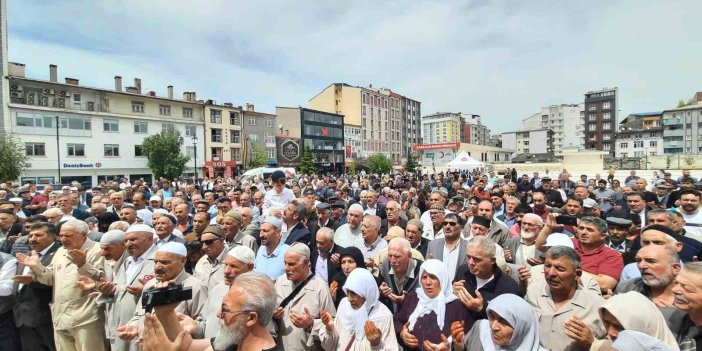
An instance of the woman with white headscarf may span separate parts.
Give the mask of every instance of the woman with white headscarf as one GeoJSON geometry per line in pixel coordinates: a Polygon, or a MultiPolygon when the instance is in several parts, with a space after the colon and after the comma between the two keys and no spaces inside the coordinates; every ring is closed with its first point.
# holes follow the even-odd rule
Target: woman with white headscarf
{"type": "Polygon", "coordinates": [[[604,340],[595,340],[591,346],[591,350],[611,350],[612,344],[617,341],[620,332],[627,330],[641,332],[661,341],[674,350],[679,350],[678,344],[674,336],[668,327],[665,319],[657,306],[650,300],[643,295],[637,292],[632,291],[622,294],[614,295],[605,302],[599,310],[600,317],[605,327],[608,337],[604,340]]]}
{"type": "Polygon", "coordinates": [[[640,332],[629,330],[622,330],[612,345],[613,350],[620,351],[672,351],[675,350],[663,342],[646,334],[640,332]]]}
{"type": "Polygon", "coordinates": [[[349,274],[343,287],[346,296],[340,302],[335,319],[326,311],[320,311],[320,323],[316,323],[313,328],[313,336],[319,339],[324,350],[331,351],[336,350],[343,351],[398,350],[399,348],[393,326],[393,316],[389,309],[379,301],[379,290],[373,275],[367,270],[363,268],[356,268],[349,274]]]}
{"type": "Polygon", "coordinates": [[[453,335],[456,343],[455,350],[476,351],[499,351],[503,350],[516,351],[543,351],[548,350],[541,346],[540,338],[539,323],[536,313],[525,300],[514,294],[502,294],[490,301],[487,307],[488,320],[478,320],[467,335],[463,336],[463,330],[457,333],[455,326],[453,335]]]}
{"type": "Polygon", "coordinates": [[[468,311],[453,293],[445,264],[437,259],[430,259],[423,263],[419,271],[420,285],[416,290],[408,293],[395,320],[395,332],[399,335],[405,351],[415,350],[428,351],[439,349],[440,343],[449,344],[451,336],[451,324],[458,321],[472,327],[473,320],[468,311]]]}

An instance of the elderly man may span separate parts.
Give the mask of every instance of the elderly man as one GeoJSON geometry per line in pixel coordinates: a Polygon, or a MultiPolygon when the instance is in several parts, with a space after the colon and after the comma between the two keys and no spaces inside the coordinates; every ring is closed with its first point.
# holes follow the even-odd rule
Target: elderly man
{"type": "Polygon", "coordinates": [[[251,248],[255,253],[258,249],[258,244],[256,240],[253,236],[247,234],[240,228],[243,221],[243,217],[239,211],[242,210],[246,211],[246,207],[238,210],[232,210],[226,213],[222,220],[222,227],[225,235],[225,239],[224,243],[228,249],[238,246],[245,246],[251,248]]]}
{"type": "Polygon", "coordinates": [[[388,218],[382,220],[381,225],[380,233],[379,233],[381,237],[386,237],[389,227],[397,226],[403,229],[406,229],[407,221],[400,216],[401,210],[400,204],[395,201],[391,200],[387,202],[385,210],[388,218]]]}
{"type": "Polygon", "coordinates": [[[412,258],[411,246],[408,240],[403,238],[393,238],[388,245],[388,258],[382,262],[380,269],[379,280],[382,282],[380,286],[381,299],[388,305],[394,313],[398,313],[403,303],[407,293],[412,291],[419,285],[419,270],[422,262],[416,259],[412,258]]]}
{"type": "MultiPolygon", "coordinates": [[[[255,216],[252,209],[244,207],[237,210],[242,215],[242,221],[240,227],[244,234],[252,236],[256,240],[257,246],[260,245],[260,239],[259,230],[260,232],[259,223],[259,216],[255,216]]],[[[256,250],[253,251],[256,252],[256,250]]]]}
{"type": "Polygon", "coordinates": [[[367,196],[367,201],[364,207],[364,215],[374,215],[379,217],[382,219],[386,219],[387,217],[385,206],[379,203],[378,202],[378,193],[371,189],[366,192],[367,196]]]}
{"type": "Polygon", "coordinates": [[[505,210],[502,214],[497,216],[497,219],[503,222],[507,228],[511,228],[516,222],[515,209],[521,202],[517,197],[513,196],[509,196],[506,200],[505,205],[505,210]]]}
{"type": "Polygon", "coordinates": [[[421,235],[429,240],[433,240],[443,238],[444,234],[443,231],[443,222],[446,211],[442,204],[435,203],[431,205],[429,210],[425,212],[429,214],[430,222],[428,226],[425,222],[424,225],[424,233],[421,235]]]}
{"type": "Polygon", "coordinates": [[[578,282],[583,272],[580,257],[574,249],[564,246],[553,246],[546,252],[543,273],[547,283],[528,288],[526,299],[533,307],[538,315],[543,346],[551,350],[573,351],[578,350],[589,350],[594,338],[600,339],[606,336],[604,327],[599,317],[598,310],[604,302],[603,298],[591,291],[581,287],[578,282]]]}
{"type": "Polygon", "coordinates": [[[535,242],[538,234],[545,225],[541,217],[532,213],[526,213],[522,219],[521,224],[520,236],[508,239],[505,244],[505,260],[510,263],[513,263],[520,266],[524,265],[531,266],[541,264],[540,252],[536,250],[535,242]]]}
{"type": "Polygon", "coordinates": [[[268,216],[263,221],[260,226],[261,245],[258,250],[256,255],[255,270],[267,275],[272,279],[276,279],[284,274],[284,255],[289,246],[281,241],[281,236],[282,220],[276,217],[268,216]]]}
{"type": "Polygon", "coordinates": [[[326,203],[319,203],[316,207],[317,220],[313,220],[308,222],[308,230],[309,228],[311,242],[310,243],[310,247],[314,247],[315,245],[316,234],[319,229],[326,227],[332,229],[332,233],[342,225],[335,220],[331,218],[331,208],[330,204],[326,203]]]}
{"type": "Polygon", "coordinates": [[[310,232],[304,224],[304,219],[307,213],[307,207],[302,203],[294,200],[287,205],[283,214],[283,219],[287,229],[283,237],[285,244],[290,245],[296,242],[299,242],[309,246],[310,240],[310,232]]]}
{"type": "Polygon", "coordinates": [[[406,239],[409,240],[412,249],[416,250],[423,256],[421,257],[426,257],[428,248],[429,239],[422,237],[423,229],[423,224],[420,220],[416,219],[412,219],[407,222],[406,230],[405,228],[406,239]]]}
{"type": "Polygon", "coordinates": [[[353,246],[357,238],[361,236],[361,224],[363,216],[363,207],[358,204],[354,204],[349,207],[347,218],[347,223],[342,225],[335,231],[334,239],[334,243],[342,247],[348,247],[353,246]]]}
{"type": "Polygon", "coordinates": [[[334,232],[333,232],[332,228],[324,227],[317,230],[317,237],[315,243],[316,247],[311,253],[311,268],[313,273],[321,278],[328,283],[331,283],[332,279],[337,273],[341,271],[339,260],[339,256],[343,248],[334,244],[333,239],[334,232]]]}
{"type": "Polygon", "coordinates": [[[459,267],[467,263],[465,254],[466,250],[467,240],[461,238],[461,231],[463,222],[461,218],[453,213],[445,215],[443,223],[444,238],[436,239],[429,242],[427,253],[427,259],[437,259],[441,261],[446,265],[449,281],[453,281],[459,267]]]}
{"type": "Polygon", "coordinates": [[[121,220],[126,222],[130,224],[131,225],[136,223],[138,218],[136,209],[132,204],[126,203],[122,206],[122,207],[119,214],[121,220]]]}
{"type": "Polygon", "coordinates": [[[90,217],[90,213],[86,211],[77,209],[73,207],[73,200],[71,195],[62,194],[57,197],[57,207],[62,211],[63,215],[62,221],[63,220],[74,218],[80,220],[84,220],[89,217],[90,217]]]}
{"type": "Polygon", "coordinates": [[[353,245],[361,250],[367,267],[373,267],[380,264],[378,261],[378,255],[380,250],[387,247],[387,242],[379,236],[379,232],[381,221],[380,217],[371,215],[367,215],[363,218],[362,227],[362,235],[356,239],[353,245]]]}
{"type": "Polygon", "coordinates": [[[104,273],[101,269],[103,265],[103,259],[100,255],[100,247],[94,242],[87,238],[88,228],[86,223],[72,219],[62,225],[60,231],[60,240],[62,247],[57,252],[50,265],[44,266],[38,253],[34,252],[29,256],[20,253],[17,258],[19,263],[30,268],[34,279],[22,279],[19,283],[28,284],[33,280],[43,284],[53,286],[53,304],[51,308],[54,330],[54,334],[57,350],[104,350],[104,321],[93,296],[89,292],[79,289],[76,285],[76,281],[82,275],[98,280],[104,273]]]}
{"type": "MultiPolygon", "coordinates": [[[[510,237],[509,230],[505,225],[494,218],[494,210],[492,202],[488,200],[481,200],[478,205],[478,216],[482,216],[490,220],[490,226],[488,230],[487,237],[494,241],[498,246],[504,247],[506,240],[510,237]]],[[[466,223],[463,229],[463,238],[466,239],[471,237],[471,225],[474,217],[466,223]]]]}
{"type": "Polygon", "coordinates": [[[224,257],[227,253],[224,241],[225,236],[222,228],[215,226],[208,226],[205,230],[201,237],[202,249],[205,254],[197,263],[194,270],[194,277],[200,280],[210,290],[224,279],[222,272],[224,257]]]}
{"type": "MultiPolygon", "coordinates": [[[[203,307],[207,298],[207,287],[198,279],[185,272],[184,268],[186,261],[187,251],[184,243],[173,242],[169,242],[157,248],[153,256],[153,264],[156,279],[151,279],[145,282],[142,292],[153,288],[159,283],[166,283],[172,281],[183,286],[192,288],[192,299],[178,303],[174,310],[178,313],[184,314],[193,319],[198,319],[201,315],[203,307]]],[[[133,340],[137,338],[138,334],[138,326],[142,320],[145,312],[142,303],[142,298],[138,298],[136,308],[133,317],[128,323],[117,328],[117,335],[124,340],[133,340]]]]}
{"type": "Polygon", "coordinates": [[[623,258],[624,265],[631,263],[635,261],[636,249],[633,241],[626,238],[630,235],[630,229],[632,225],[632,221],[623,218],[613,217],[607,217],[606,220],[608,228],[607,232],[608,234],[607,238],[605,241],[605,245],[621,253],[623,258]]]}
{"type": "Polygon", "coordinates": [[[310,250],[305,244],[295,243],[285,251],[285,269],[286,279],[277,279],[275,285],[278,303],[273,316],[277,329],[278,345],[282,346],[284,350],[322,350],[319,341],[313,341],[309,331],[315,322],[320,321],[320,312],[324,310],[335,316],[335,308],[326,282],[310,272],[310,250]],[[299,286],[305,287],[300,290],[299,286]]]}
{"type": "Polygon", "coordinates": [[[700,291],[702,291],[702,262],[692,262],[685,265],[675,279],[676,284],[672,291],[675,297],[674,306],[681,311],[676,314],[677,319],[669,325],[671,331],[675,335],[681,350],[692,350],[699,349],[702,344],[702,299],[700,299],[700,291]]]}
{"type": "Polygon", "coordinates": [[[523,296],[524,292],[511,277],[504,275],[496,263],[496,244],[491,240],[483,236],[475,236],[468,241],[466,252],[467,264],[460,267],[453,281],[453,289],[455,294],[476,320],[487,318],[486,309],[489,302],[497,296],[508,293],[523,296]]]}
{"type": "Polygon", "coordinates": [[[108,212],[112,212],[116,214],[119,214],[124,203],[124,194],[121,192],[113,192],[113,193],[109,195],[109,200],[111,205],[109,206],[107,210],[108,212]]]}
{"type": "Polygon", "coordinates": [[[169,214],[166,214],[154,219],[154,227],[157,238],[156,241],[156,246],[159,247],[169,242],[185,243],[185,240],[181,237],[177,236],[173,234],[175,229],[176,221],[175,217],[169,214]]]}
{"type": "MultiPolygon", "coordinates": [[[[18,277],[14,288],[16,301],[13,307],[14,322],[19,331],[21,342],[25,350],[55,350],[54,334],[50,306],[52,299],[52,287],[37,282],[21,283],[21,276],[29,276],[31,269],[23,264],[18,264],[16,273],[18,277]]],[[[28,242],[31,249],[39,255],[41,264],[45,266],[50,266],[56,252],[61,245],[55,241],[58,234],[58,227],[51,223],[33,223],[29,228],[28,242]]]]}

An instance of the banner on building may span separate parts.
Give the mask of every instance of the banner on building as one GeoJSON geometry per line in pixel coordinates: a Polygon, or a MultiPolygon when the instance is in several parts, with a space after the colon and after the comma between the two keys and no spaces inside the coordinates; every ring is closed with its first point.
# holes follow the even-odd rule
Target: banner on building
{"type": "Polygon", "coordinates": [[[285,167],[299,167],[303,151],[302,139],[283,137],[276,137],[277,147],[277,160],[278,166],[285,167]]]}
{"type": "Polygon", "coordinates": [[[434,149],[426,150],[422,151],[422,165],[426,167],[437,166],[442,166],[447,163],[452,161],[456,158],[456,154],[453,148],[447,148],[445,149],[434,149]]]}

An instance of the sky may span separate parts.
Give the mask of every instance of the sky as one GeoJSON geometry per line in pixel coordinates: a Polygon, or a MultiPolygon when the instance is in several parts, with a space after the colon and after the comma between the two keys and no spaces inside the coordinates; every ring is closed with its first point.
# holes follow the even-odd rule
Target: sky
{"type": "Polygon", "coordinates": [[[702,0],[660,1],[483,1],[337,1],[315,0],[273,1],[89,0],[8,0],[9,61],[27,64],[27,77],[48,80],[50,63],[58,65],[59,81],[66,77],[79,78],[81,85],[112,89],[115,75],[123,76],[124,86],[132,85],[134,77],[142,78],[142,89],[165,97],[167,85],[174,85],[177,98],[184,91],[196,91],[198,99],[214,99],[217,103],[254,104],[259,111],[275,113],[275,106],[307,106],[309,99],[333,82],[342,82],[359,86],[385,87],[422,103],[422,116],[442,111],[478,114],[494,134],[521,128],[521,121],[548,105],[583,102],[584,93],[606,87],[619,87],[619,120],[630,113],[660,111],[675,107],[678,100],[686,100],[702,89],[701,73],[702,51],[702,0]]]}

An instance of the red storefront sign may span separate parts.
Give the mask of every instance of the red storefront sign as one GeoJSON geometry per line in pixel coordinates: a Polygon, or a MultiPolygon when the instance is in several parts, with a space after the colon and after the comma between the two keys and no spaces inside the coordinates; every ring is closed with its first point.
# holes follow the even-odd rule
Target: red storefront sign
{"type": "Polygon", "coordinates": [[[205,161],[205,167],[212,168],[236,167],[236,161],[232,160],[233,161],[205,161]]]}

